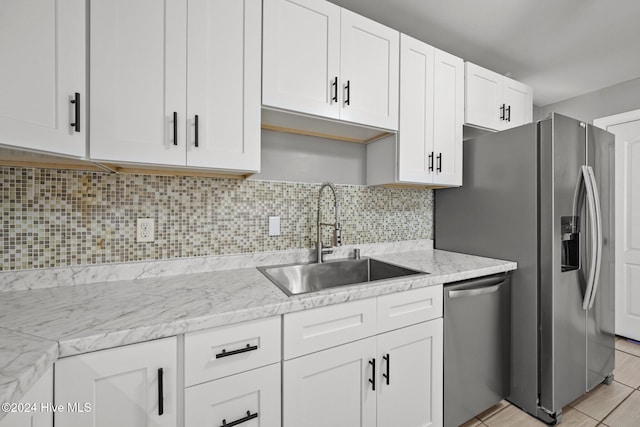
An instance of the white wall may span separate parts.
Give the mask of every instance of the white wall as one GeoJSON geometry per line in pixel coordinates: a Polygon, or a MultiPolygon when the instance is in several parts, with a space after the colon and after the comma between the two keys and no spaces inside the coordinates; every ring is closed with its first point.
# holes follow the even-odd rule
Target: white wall
{"type": "Polygon", "coordinates": [[[535,115],[536,110],[534,108],[534,119],[538,120],[545,117],[552,112],[556,112],[562,114],[587,122],[592,122],[593,119],[620,113],[636,109],[640,109],[640,78],[631,80],[596,91],[542,107],[537,110],[538,116],[535,115]]]}

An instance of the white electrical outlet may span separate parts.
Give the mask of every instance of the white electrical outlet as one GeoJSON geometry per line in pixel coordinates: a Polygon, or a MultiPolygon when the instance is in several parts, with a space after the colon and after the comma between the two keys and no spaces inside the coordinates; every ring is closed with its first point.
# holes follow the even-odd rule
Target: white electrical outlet
{"type": "Polygon", "coordinates": [[[155,227],[154,218],[137,218],[137,227],[136,242],[153,242],[155,234],[155,227]]]}

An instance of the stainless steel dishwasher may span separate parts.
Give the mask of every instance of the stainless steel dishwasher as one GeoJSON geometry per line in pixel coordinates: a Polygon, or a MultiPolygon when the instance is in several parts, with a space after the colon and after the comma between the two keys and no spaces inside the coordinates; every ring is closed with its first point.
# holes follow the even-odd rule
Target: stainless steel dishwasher
{"type": "Polygon", "coordinates": [[[456,427],[507,397],[510,389],[510,342],[511,306],[510,273],[506,273],[447,284],[444,289],[444,427],[456,427]]]}

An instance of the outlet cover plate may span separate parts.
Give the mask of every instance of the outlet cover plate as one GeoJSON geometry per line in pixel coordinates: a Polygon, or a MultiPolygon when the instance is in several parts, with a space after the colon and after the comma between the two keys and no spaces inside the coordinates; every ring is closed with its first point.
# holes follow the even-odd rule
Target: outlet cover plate
{"type": "Polygon", "coordinates": [[[141,242],[153,242],[155,235],[155,223],[154,218],[137,218],[137,224],[136,241],[140,243],[141,242]]]}

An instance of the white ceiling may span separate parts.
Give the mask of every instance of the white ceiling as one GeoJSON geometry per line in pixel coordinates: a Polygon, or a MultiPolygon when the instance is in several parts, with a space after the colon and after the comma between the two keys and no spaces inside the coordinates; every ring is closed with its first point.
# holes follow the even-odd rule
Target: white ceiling
{"type": "Polygon", "coordinates": [[[332,2],[477,64],[526,83],[534,88],[534,104],[543,106],[629,80],[640,77],[640,0],[375,0],[331,0],[332,2]]]}

